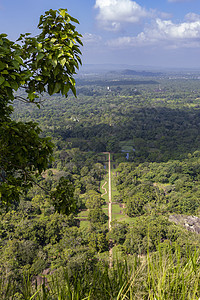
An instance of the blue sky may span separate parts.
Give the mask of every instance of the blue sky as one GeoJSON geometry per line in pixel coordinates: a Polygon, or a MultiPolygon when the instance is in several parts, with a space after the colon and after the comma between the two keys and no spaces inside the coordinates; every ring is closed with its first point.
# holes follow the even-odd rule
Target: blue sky
{"type": "Polygon", "coordinates": [[[83,36],[84,47],[82,49],[83,54],[82,59],[84,64],[117,64],[140,65],[158,67],[173,67],[200,68],[200,0],[139,0],[137,1],[127,0],[21,0],[0,0],[0,32],[7,33],[10,39],[16,40],[20,33],[30,32],[36,35],[39,16],[49,9],[67,8],[69,13],[80,21],[80,25],[76,28],[83,36]]]}

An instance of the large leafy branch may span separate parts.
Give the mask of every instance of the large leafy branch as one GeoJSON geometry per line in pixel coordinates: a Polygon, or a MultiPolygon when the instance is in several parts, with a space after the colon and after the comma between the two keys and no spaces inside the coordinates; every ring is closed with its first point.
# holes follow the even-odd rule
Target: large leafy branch
{"type": "Polygon", "coordinates": [[[40,33],[35,37],[31,37],[31,33],[21,34],[17,42],[10,41],[5,33],[0,35],[0,199],[2,205],[11,203],[19,198],[19,195],[23,189],[32,185],[31,174],[37,175],[42,173],[47,167],[52,158],[53,145],[49,139],[40,137],[40,130],[37,124],[31,122],[25,123],[12,121],[10,115],[13,109],[12,103],[14,99],[36,103],[39,107],[40,97],[46,93],[50,95],[57,93],[67,96],[70,89],[76,97],[75,81],[73,76],[81,63],[80,54],[81,56],[80,46],[82,45],[81,36],[76,30],[75,24],[80,23],[68,14],[66,9],[60,9],[58,10],[50,10],[40,17],[38,26],[40,33]],[[26,96],[20,96],[15,92],[22,88],[26,91],[26,96]]]}

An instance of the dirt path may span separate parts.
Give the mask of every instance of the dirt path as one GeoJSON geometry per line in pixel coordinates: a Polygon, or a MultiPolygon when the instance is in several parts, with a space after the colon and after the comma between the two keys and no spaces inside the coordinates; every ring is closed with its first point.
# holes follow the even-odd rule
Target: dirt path
{"type": "Polygon", "coordinates": [[[104,189],[104,194],[101,194],[101,198],[102,197],[107,194],[107,190],[104,186],[108,183],[107,182],[106,180],[105,182],[102,186],[103,191],[104,189]]]}
{"type": "MultiPolygon", "coordinates": [[[[108,216],[109,218],[108,223],[108,227],[109,231],[111,230],[112,214],[112,203],[111,186],[111,156],[109,152],[104,152],[104,154],[108,154],[108,178],[109,176],[108,183],[108,216]]],[[[109,249],[109,264],[110,268],[112,267],[113,263],[112,243],[112,240],[110,240],[109,243],[110,244],[109,249]]],[[[108,182],[105,182],[102,187],[102,189],[106,190],[105,193],[107,193],[107,191],[104,187],[104,185],[108,182]]]]}

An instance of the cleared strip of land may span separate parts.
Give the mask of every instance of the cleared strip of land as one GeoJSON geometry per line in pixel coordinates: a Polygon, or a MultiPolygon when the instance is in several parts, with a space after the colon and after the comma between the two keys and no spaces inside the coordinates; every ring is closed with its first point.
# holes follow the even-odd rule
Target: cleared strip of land
{"type": "Polygon", "coordinates": [[[110,152],[109,155],[109,163],[108,161],[109,167],[109,204],[108,211],[109,221],[109,225],[108,223],[109,230],[111,229],[112,215],[112,203],[111,188],[111,169],[110,156],[110,152]]]}

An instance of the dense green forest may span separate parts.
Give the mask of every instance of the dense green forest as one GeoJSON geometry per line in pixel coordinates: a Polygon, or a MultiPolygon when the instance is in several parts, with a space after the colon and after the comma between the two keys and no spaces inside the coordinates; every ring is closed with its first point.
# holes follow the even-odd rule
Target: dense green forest
{"type": "Polygon", "coordinates": [[[130,152],[130,159],[138,162],[151,161],[163,162],[171,159],[182,158],[197,150],[199,145],[199,105],[200,101],[199,80],[181,80],[159,79],[157,80],[131,80],[127,79],[109,80],[77,80],[78,85],[77,90],[78,98],[69,97],[67,101],[59,95],[52,97],[43,103],[43,107],[39,110],[29,104],[16,103],[14,117],[18,120],[34,120],[39,123],[41,128],[47,136],[52,136],[54,142],[59,149],[65,149],[78,148],[82,151],[90,151],[97,152],[110,151],[115,153],[119,153],[123,150],[123,145],[129,144],[135,150],[130,152]]]}
{"type": "MultiPolygon", "coordinates": [[[[50,137],[54,145],[54,159],[48,163],[48,169],[39,176],[35,177],[33,186],[24,190],[20,195],[20,201],[11,201],[7,207],[1,206],[0,225],[0,247],[1,251],[0,264],[0,291],[1,299],[198,299],[200,295],[199,277],[200,213],[200,89],[199,79],[173,77],[168,74],[143,74],[144,77],[126,71],[122,74],[112,74],[77,77],[77,98],[70,94],[67,99],[60,94],[42,97],[40,110],[33,104],[15,100],[12,119],[19,122],[36,122],[42,130],[40,134],[42,138],[50,137]],[[112,193],[113,213],[111,230],[108,230],[108,199],[102,187],[108,180],[108,151],[111,154],[112,193]],[[110,267],[109,249],[112,249],[112,267],[110,267]],[[56,188],[60,184],[65,186],[67,190],[56,188]],[[60,195],[65,192],[65,201],[60,195]],[[42,288],[38,287],[43,282],[42,288]]],[[[16,95],[24,98],[25,92],[21,89],[16,95]]]]}

